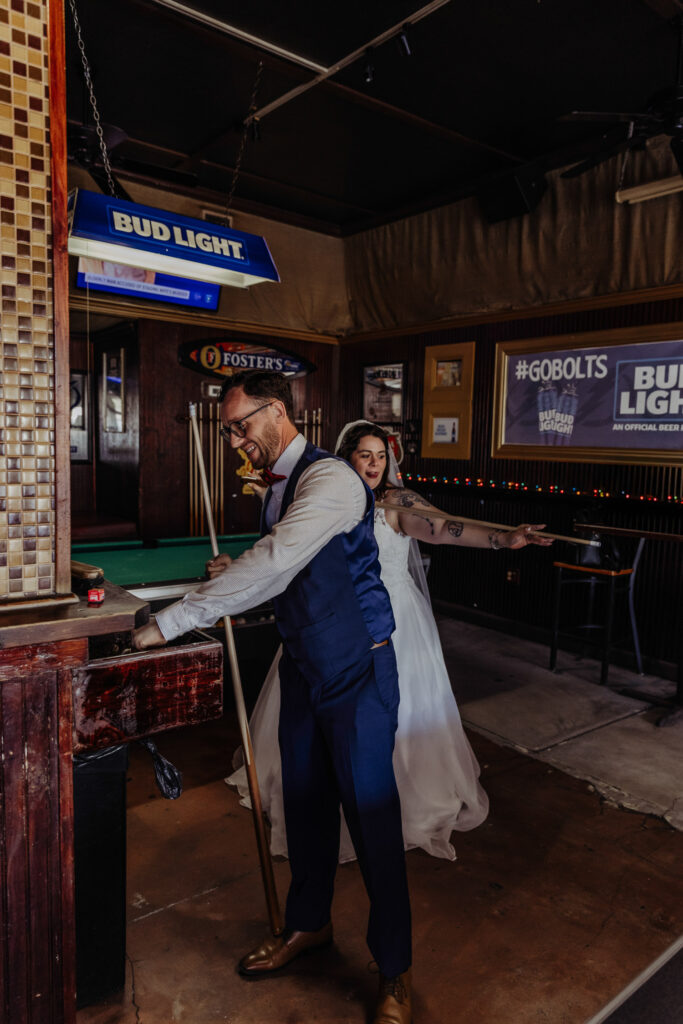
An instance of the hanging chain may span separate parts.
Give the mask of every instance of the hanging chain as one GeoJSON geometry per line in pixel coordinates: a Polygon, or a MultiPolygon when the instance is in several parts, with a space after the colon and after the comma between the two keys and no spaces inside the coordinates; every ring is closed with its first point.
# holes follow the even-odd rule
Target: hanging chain
{"type": "MultiPolygon", "coordinates": [[[[624,153],[621,164],[618,183],[617,190],[621,192],[624,182],[626,169],[632,149],[629,146],[624,153]]],[[[634,121],[630,121],[628,130],[627,139],[629,142],[632,138],[634,133],[634,121]]]]}
{"type": "Polygon", "coordinates": [[[263,61],[259,60],[257,67],[250,103],[247,115],[243,123],[243,130],[237,157],[233,173],[230,189],[226,200],[225,213],[226,222],[228,221],[230,214],[235,190],[240,171],[246,144],[247,136],[251,122],[250,118],[257,108],[256,100],[261,77],[263,69],[263,61]]]}
{"type": "Polygon", "coordinates": [[[102,158],[102,163],[107,176],[110,193],[114,198],[117,194],[110,163],[94,92],[90,68],[85,52],[85,48],[75,4],[75,0],[69,0],[72,15],[77,38],[77,44],[80,52],[85,82],[87,87],[102,158]]]}

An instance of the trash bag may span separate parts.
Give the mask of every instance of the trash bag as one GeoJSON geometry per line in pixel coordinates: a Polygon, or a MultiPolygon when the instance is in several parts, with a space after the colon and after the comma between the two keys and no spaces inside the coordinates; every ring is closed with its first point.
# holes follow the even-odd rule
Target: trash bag
{"type": "Polygon", "coordinates": [[[176,768],[164,757],[160,754],[154,741],[148,738],[143,738],[138,741],[152,756],[155,776],[158,787],[161,793],[166,799],[173,800],[178,798],[182,792],[182,773],[176,768]]]}

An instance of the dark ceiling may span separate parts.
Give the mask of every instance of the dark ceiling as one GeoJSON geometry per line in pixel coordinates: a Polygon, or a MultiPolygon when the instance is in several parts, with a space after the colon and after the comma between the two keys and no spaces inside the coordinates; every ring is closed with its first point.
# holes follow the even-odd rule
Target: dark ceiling
{"type": "MultiPolygon", "coordinates": [[[[234,207],[337,234],[347,234],[474,193],[481,187],[532,165],[543,171],[580,161],[597,146],[624,142],[627,123],[577,123],[557,120],[570,111],[644,111],[652,94],[675,83],[678,43],[672,18],[683,4],[675,0],[451,0],[405,30],[409,56],[399,38],[400,30],[428,0],[286,0],[78,0],[78,13],[102,123],[120,128],[128,137],[110,150],[116,179],[157,183],[222,206],[229,192],[260,58],[264,62],[255,103],[258,110],[320,73],[191,17],[193,10],[327,68],[357,50],[356,61],[257,120],[258,138],[248,131],[234,197],[234,207]],[[368,43],[395,25],[395,35],[366,53],[368,43]]],[[[93,124],[75,33],[67,3],[67,107],[71,131],[70,158],[98,168],[99,155],[77,126],[93,124]]]]}

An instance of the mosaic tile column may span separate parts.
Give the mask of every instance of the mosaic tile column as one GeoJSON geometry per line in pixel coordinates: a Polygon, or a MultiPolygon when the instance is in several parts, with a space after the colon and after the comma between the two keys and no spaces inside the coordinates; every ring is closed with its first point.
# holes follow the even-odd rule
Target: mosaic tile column
{"type": "Polygon", "coordinates": [[[55,591],[56,514],[55,509],[55,359],[52,279],[49,120],[48,5],[24,0],[2,0],[0,7],[0,379],[0,601],[51,596],[55,591]]]}

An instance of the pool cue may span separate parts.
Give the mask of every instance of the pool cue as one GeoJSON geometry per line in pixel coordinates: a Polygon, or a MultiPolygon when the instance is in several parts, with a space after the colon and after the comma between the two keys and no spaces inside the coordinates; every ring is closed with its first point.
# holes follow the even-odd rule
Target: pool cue
{"type": "MultiPolygon", "coordinates": [[[[440,510],[421,509],[413,506],[407,507],[381,501],[376,503],[376,507],[384,509],[391,509],[401,512],[406,512],[427,518],[453,520],[463,523],[485,527],[506,532],[512,532],[519,527],[510,525],[493,523],[469,518],[456,514],[447,513],[440,510]]],[[[567,542],[579,545],[601,547],[600,541],[562,535],[540,531],[529,531],[531,536],[538,536],[567,542]]]]}
{"type": "Polygon", "coordinates": [[[216,485],[215,472],[213,462],[213,406],[209,401],[209,423],[208,427],[209,435],[209,495],[211,499],[210,505],[214,523],[216,520],[216,485]]]}
{"type": "Polygon", "coordinates": [[[214,523],[218,523],[218,481],[217,477],[218,465],[218,449],[219,441],[216,434],[216,407],[211,404],[211,436],[212,458],[211,462],[212,472],[211,476],[212,496],[212,507],[214,523]]]}
{"type": "MultiPolygon", "coordinates": [[[[268,845],[263,817],[262,805],[241,681],[230,617],[226,615],[223,620],[231,670],[234,694],[243,748],[260,864],[271,930],[276,937],[283,932],[283,926],[274,879],[272,862],[268,845]]],[[[217,538],[212,516],[206,476],[202,454],[200,448],[199,469],[213,555],[218,556],[217,538]]],[[[193,430],[198,437],[195,403],[190,403],[190,416],[193,430]]]]}
{"type": "MultiPolygon", "coordinates": [[[[219,432],[219,410],[216,405],[215,412],[214,428],[215,444],[215,463],[216,483],[215,506],[216,511],[215,516],[216,525],[220,523],[220,458],[221,440],[219,432]]],[[[221,533],[223,532],[221,524],[221,533]]]]}
{"type": "Polygon", "coordinates": [[[220,472],[219,477],[219,495],[220,509],[221,533],[225,533],[224,500],[224,445],[220,443],[222,439],[220,432],[221,428],[220,409],[217,421],[217,437],[219,445],[220,472]]]}
{"type": "Polygon", "coordinates": [[[199,511],[198,507],[199,501],[199,485],[198,466],[197,443],[193,434],[193,448],[194,470],[194,487],[195,491],[194,512],[194,534],[195,536],[199,535],[199,511]]]}
{"type": "MultiPolygon", "coordinates": [[[[203,433],[203,410],[202,403],[198,403],[199,423],[199,440],[197,444],[197,453],[200,482],[203,491],[204,486],[203,481],[202,469],[204,468],[203,445],[204,440],[203,433]]],[[[199,526],[199,535],[204,537],[204,522],[205,506],[206,502],[198,500],[199,526]]]]}
{"type": "MultiPolygon", "coordinates": [[[[196,441],[192,432],[192,457],[193,463],[192,467],[193,477],[193,520],[192,529],[193,535],[197,535],[197,495],[198,491],[197,482],[197,464],[196,441]]],[[[192,430],[192,423],[190,418],[188,417],[191,432],[192,430]]]]}
{"type": "Polygon", "coordinates": [[[193,511],[194,499],[193,476],[193,441],[192,426],[190,418],[188,416],[188,468],[189,490],[189,531],[190,535],[194,535],[193,526],[193,511]]]}
{"type": "Polygon", "coordinates": [[[318,432],[317,445],[320,446],[321,442],[321,432],[322,414],[322,410],[319,406],[318,411],[318,432]]]}

